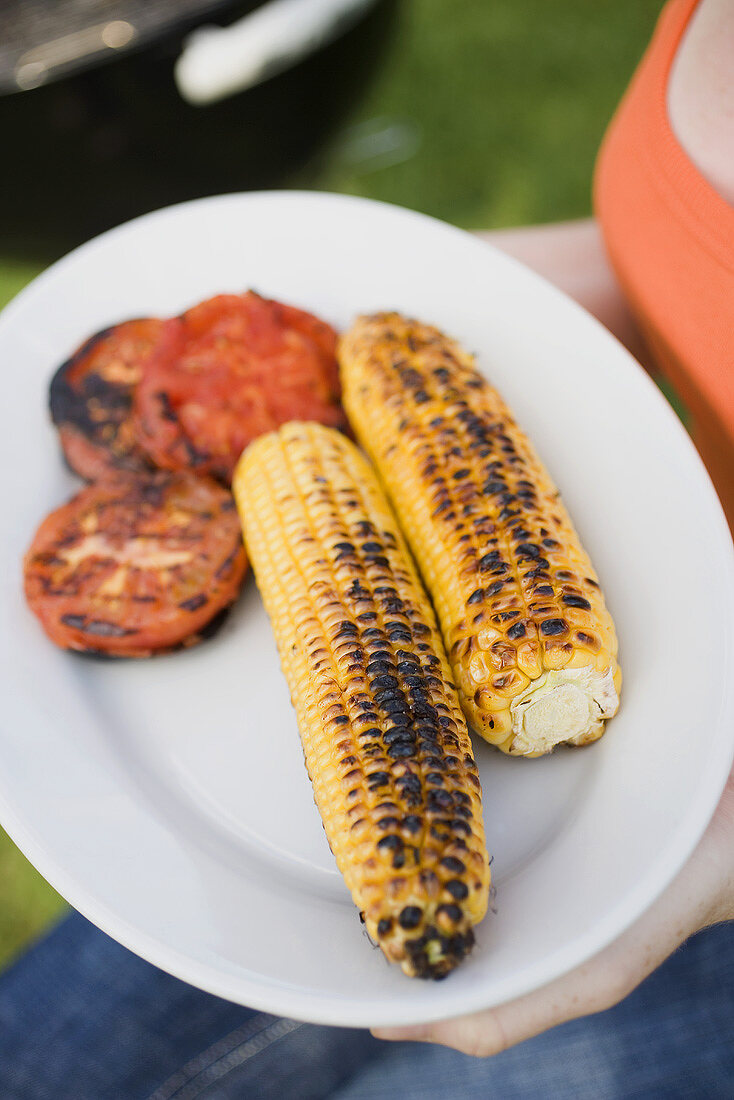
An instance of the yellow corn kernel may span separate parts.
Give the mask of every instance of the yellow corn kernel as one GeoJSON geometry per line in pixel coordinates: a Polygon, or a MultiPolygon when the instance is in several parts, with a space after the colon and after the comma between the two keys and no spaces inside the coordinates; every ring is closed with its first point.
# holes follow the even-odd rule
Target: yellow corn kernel
{"type": "Polygon", "coordinates": [[[336,431],[314,424],[293,422],[252,442],[237,466],[233,486],[254,574],[272,623],[298,722],[307,768],[331,849],[370,934],[406,974],[438,978],[451,971],[475,942],[472,928],[486,912],[490,877],[483,828],[480,787],[470,741],[435,618],[397,524],[372,469],[353,444],[336,431]]]}
{"type": "Polygon", "coordinates": [[[606,720],[616,712],[621,681],[615,631],[595,573],[556,488],[533,447],[497,392],[477,370],[471,357],[439,330],[393,313],[359,318],[342,340],[339,353],[344,404],[357,437],[375,463],[435,605],[461,701],[469,722],[485,739],[511,754],[539,756],[561,743],[582,744],[600,737],[606,720]]]}

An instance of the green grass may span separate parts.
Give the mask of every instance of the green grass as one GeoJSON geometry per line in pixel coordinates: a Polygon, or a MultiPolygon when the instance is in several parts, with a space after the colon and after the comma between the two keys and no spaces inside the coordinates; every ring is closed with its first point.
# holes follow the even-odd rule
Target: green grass
{"type": "Polygon", "coordinates": [[[316,186],[367,196],[412,207],[467,228],[489,228],[586,216],[590,210],[590,185],[596,152],[608,121],[651,34],[662,0],[521,0],[416,0],[401,4],[392,43],[381,70],[354,119],[356,124],[377,120],[377,130],[398,127],[404,133],[403,160],[390,164],[376,156],[355,160],[354,138],[347,128],[306,178],[316,186]]]}
{"type": "MultiPolygon", "coordinates": [[[[5,833],[0,829],[0,967],[7,963],[25,946],[41,933],[64,909],[64,902],[27,861],[5,833]]],[[[39,265],[27,264],[5,260],[0,262],[0,306],[3,306],[40,271],[39,265]]]]}
{"type": "Polygon", "coordinates": [[[42,265],[30,262],[24,263],[6,258],[0,260],[0,308],[4,307],[16,294],[42,270],[42,265]]]}
{"type": "MultiPolygon", "coordinates": [[[[649,37],[663,0],[513,0],[407,0],[399,6],[392,41],[378,75],[351,119],[305,171],[285,182],[361,195],[405,205],[469,228],[488,228],[585,216],[590,210],[590,184],[595,154],[608,120],[649,37]]],[[[0,967],[9,961],[63,910],[63,903],[0,830],[0,967]]],[[[0,246],[0,305],[10,298],[39,271],[38,265],[3,258],[0,246]]]]}
{"type": "Polygon", "coordinates": [[[5,833],[0,830],[0,881],[2,885],[0,895],[0,968],[9,962],[29,943],[47,928],[49,924],[65,910],[65,903],[27,861],[5,833]]]}

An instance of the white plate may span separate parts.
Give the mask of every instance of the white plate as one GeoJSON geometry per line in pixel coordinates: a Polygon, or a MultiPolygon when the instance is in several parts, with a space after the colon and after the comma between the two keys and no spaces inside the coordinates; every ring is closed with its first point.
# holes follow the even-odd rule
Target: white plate
{"type": "Polygon", "coordinates": [[[460,231],[404,210],[350,198],[316,194],[267,193],[220,197],[174,207],[132,222],[82,247],[36,280],[0,317],[0,356],[6,380],[0,417],[3,521],[0,680],[0,819],[15,841],[59,892],[107,933],[162,968],[213,993],[271,1012],[318,1022],[357,1026],[428,1021],[495,1004],[537,987],[591,956],[625,929],[665,887],[693,849],[718,800],[734,749],[732,552],[728,532],[710,483],[682,427],[642,370],[592,318],[527,270],[460,231]],[[252,582],[220,636],[196,650],[143,662],[98,663],[58,651],[46,639],[21,599],[20,558],[39,520],[78,486],[64,470],[46,411],[47,384],[55,365],[89,333],[125,317],[176,312],[209,295],[251,287],[345,326],[357,312],[394,307],[437,324],[461,339],[514,406],[559,484],[600,574],[620,635],[624,681],[622,710],[598,745],[536,761],[506,759],[477,742],[498,908],[479,928],[477,952],[442,984],[408,980],[370,945],[328,850],[303,766],[297,733],[269,626],[252,582]]]}

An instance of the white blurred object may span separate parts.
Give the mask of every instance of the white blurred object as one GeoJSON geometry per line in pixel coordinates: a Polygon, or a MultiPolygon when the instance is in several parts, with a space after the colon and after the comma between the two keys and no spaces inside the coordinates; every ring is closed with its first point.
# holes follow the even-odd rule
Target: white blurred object
{"type": "Polygon", "coordinates": [[[376,0],[272,0],[228,27],[205,26],[190,35],[173,71],[179,92],[186,101],[198,105],[214,102],[253,86],[287,68],[343,32],[374,4],[376,0]]]}

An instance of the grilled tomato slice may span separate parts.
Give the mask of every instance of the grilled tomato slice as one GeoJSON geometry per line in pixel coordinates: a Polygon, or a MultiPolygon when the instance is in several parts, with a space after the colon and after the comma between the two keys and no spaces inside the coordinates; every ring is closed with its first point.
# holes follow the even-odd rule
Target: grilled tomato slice
{"type": "Polygon", "coordinates": [[[161,333],[163,322],[153,318],[123,321],[90,337],[75,354],[58,368],[51,382],[49,396],[51,417],[59,430],[61,445],[69,466],[86,480],[93,480],[120,470],[144,472],[152,468],[149,459],[135,439],[132,417],[133,391],[140,379],[142,366],[161,333]]]}
{"type": "Polygon", "coordinates": [[[251,291],[241,295],[221,295],[204,302],[167,322],[136,390],[134,402],[138,440],[159,468],[190,469],[210,473],[229,483],[237,458],[252,439],[290,419],[315,420],[336,427],[347,426],[341,405],[334,329],[302,310],[263,298],[251,291]]]}
{"type": "Polygon", "coordinates": [[[44,519],[24,559],[25,595],[49,637],[62,648],[114,656],[140,657],[198,642],[219,614],[235,600],[247,566],[237,514],[230,493],[213,480],[180,473],[158,472],[144,477],[128,475],[90,485],[44,519]]]}

